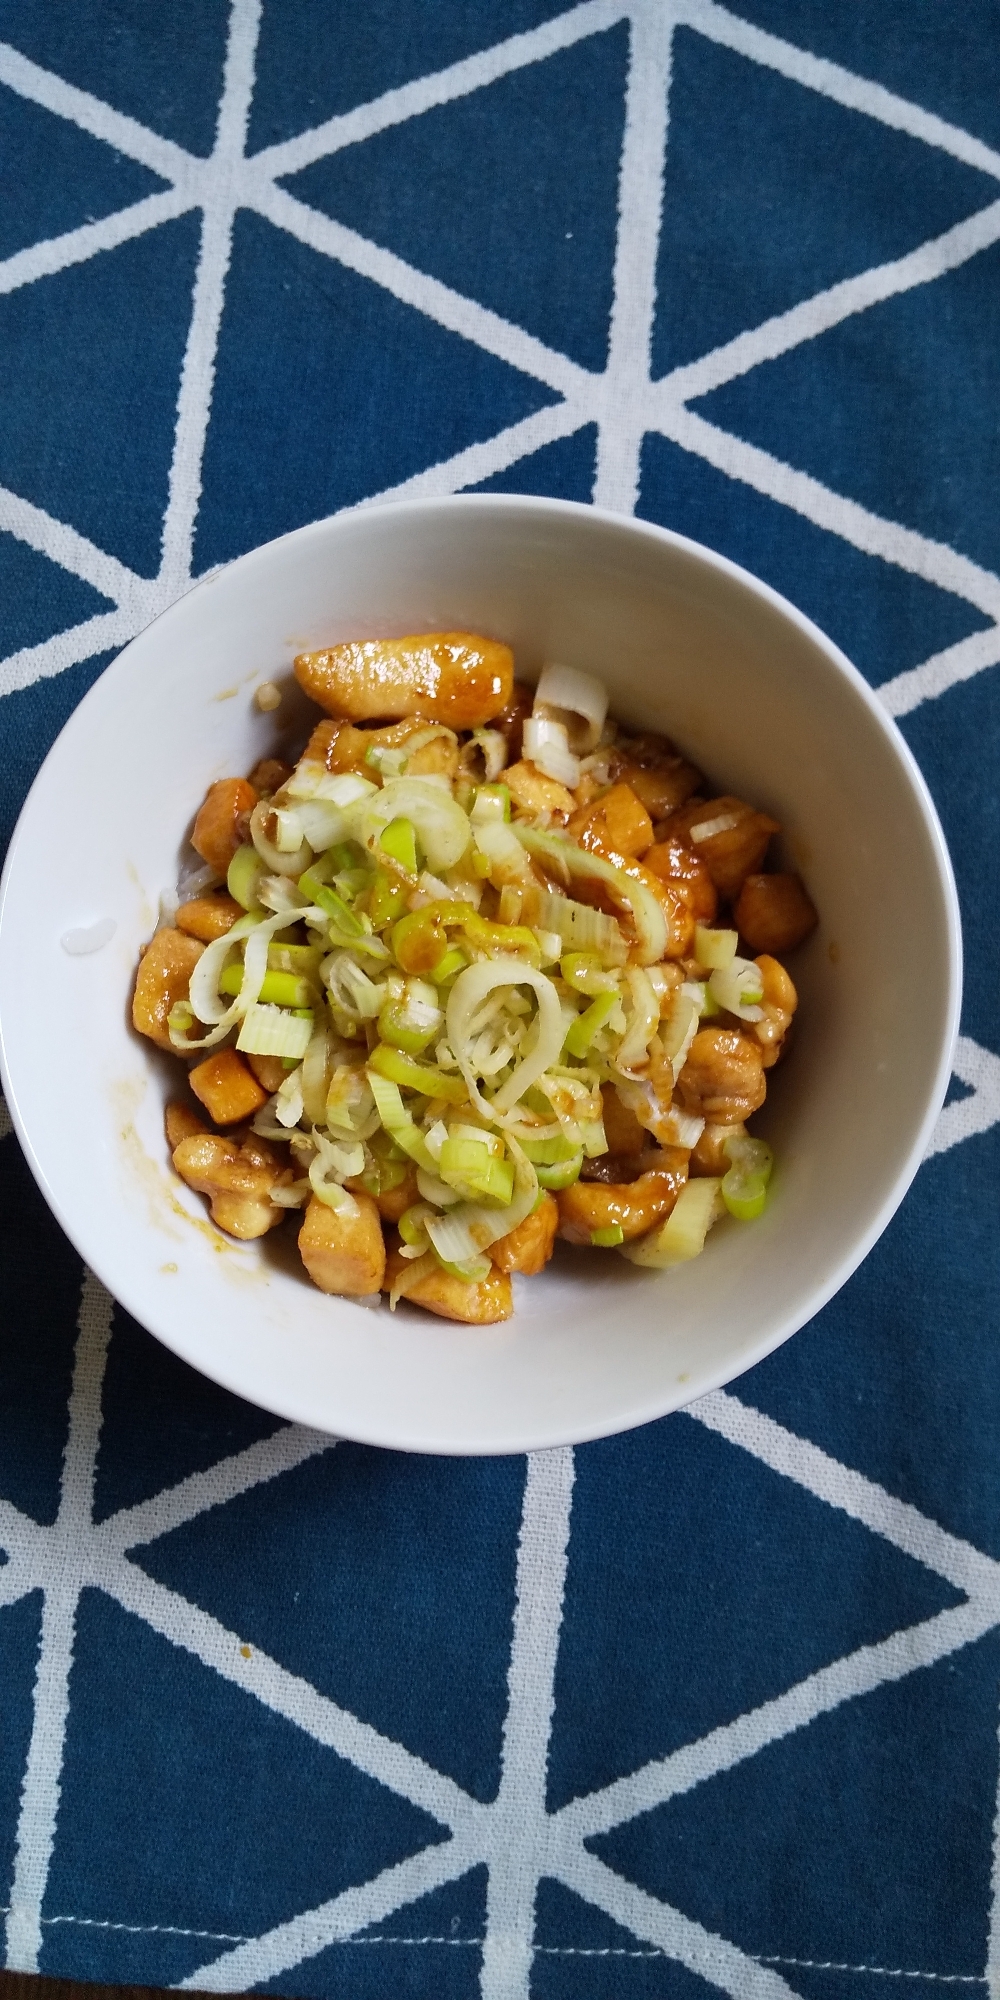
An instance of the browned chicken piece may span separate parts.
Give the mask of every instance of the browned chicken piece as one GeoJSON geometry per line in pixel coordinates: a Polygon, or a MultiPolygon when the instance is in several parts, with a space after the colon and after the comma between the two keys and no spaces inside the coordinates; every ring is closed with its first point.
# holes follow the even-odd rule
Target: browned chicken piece
{"type": "Polygon", "coordinates": [[[215,1051],[190,1071],[188,1080],[192,1091],[205,1106],[215,1124],[224,1126],[238,1123],[253,1116],[267,1101],[268,1094],[252,1073],[242,1055],[232,1048],[215,1051]]]}
{"type": "Polygon", "coordinates": [[[326,1294],[367,1297],[382,1288],[386,1260],[385,1247],[378,1210],[374,1200],[365,1193],[354,1193],[357,1213],[349,1216],[334,1210],[313,1195],[309,1201],[298,1237],[298,1247],[309,1277],[326,1294]]]}
{"type": "Polygon", "coordinates": [[[580,1180],[557,1194],[560,1222],[559,1233],[562,1238],[577,1245],[590,1245],[593,1232],[617,1225],[621,1227],[626,1242],[644,1234],[669,1215],[688,1176],[688,1153],[681,1148],[667,1147],[657,1154],[657,1165],[630,1182],[612,1184],[580,1180]]]}
{"type": "Polygon", "coordinates": [[[520,761],[508,767],[502,774],[502,781],[509,789],[513,804],[521,811],[533,815],[544,811],[567,819],[574,810],[575,801],[572,793],[561,783],[545,775],[530,761],[520,761]]]}
{"type": "Polygon", "coordinates": [[[619,782],[590,804],[576,810],[568,823],[567,834],[581,846],[604,852],[611,849],[633,858],[642,857],[653,842],[653,825],[647,810],[630,785],[619,782]]]}
{"type": "Polygon", "coordinates": [[[616,747],[623,762],[617,775],[626,781],[642,802],[654,820],[671,812],[696,792],[701,782],[700,772],[678,753],[668,739],[653,734],[631,739],[621,738],[616,747]]]}
{"type": "Polygon", "coordinates": [[[511,699],[513,684],[513,656],[509,647],[479,635],[463,632],[443,632],[382,639],[350,641],[295,658],[294,671],[303,689],[326,713],[359,721],[372,718],[397,719],[418,715],[462,731],[484,725],[499,715],[511,699]]]}
{"type": "Polygon", "coordinates": [[[348,721],[327,720],[316,725],[303,754],[305,759],[322,763],[333,773],[353,772],[370,780],[378,779],[377,767],[367,760],[371,749],[404,750],[408,743],[421,736],[429,738],[410,751],[405,768],[407,776],[443,775],[452,781],[458,769],[458,744],[453,734],[445,734],[443,726],[418,715],[404,721],[372,729],[359,729],[348,721]]]}
{"type": "Polygon", "coordinates": [[[187,999],[190,977],[204,948],[200,942],[176,929],[164,928],[155,934],[140,960],[133,996],[132,1017],[134,1027],[163,1049],[176,1053],[170,1040],[167,1023],[170,1012],[177,1002],[187,999]]]}
{"type": "Polygon", "coordinates": [[[521,758],[522,750],[523,724],[533,711],[534,689],[523,684],[515,682],[509,700],[505,706],[494,718],[490,726],[504,735],[507,745],[508,760],[512,764],[521,758]]]}
{"type": "Polygon", "coordinates": [[[399,1251],[394,1249],[388,1256],[382,1289],[390,1291],[402,1275],[407,1279],[404,1296],[411,1302],[447,1319],[474,1325],[492,1324],[511,1318],[513,1311],[513,1297],[510,1276],[494,1266],[488,1277],[473,1283],[443,1271],[431,1254],[414,1261],[404,1260],[399,1251]]]}
{"type": "Polygon", "coordinates": [[[220,874],[225,875],[235,853],[248,839],[249,820],[257,801],[257,792],[244,778],[220,779],[210,786],[195,821],[191,842],[198,854],[220,874]]]}
{"type": "Polygon", "coordinates": [[[641,1154],[647,1145],[647,1133],[633,1111],[623,1103],[615,1086],[606,1082],[601,1088],[604,1127],[608,1145],[609,1154],[613,1156],[641,1154]]]}
{"type": "Polygon", "coordinates": [[[677,1083],[677,1095],[682,1108],[691,1115],[702,1116],[710,1123],[731,1125],[744,1122],[763,1104],[766,1094],[766,1085],[763,1073],[763,1052],[759,1040],[751,1039],[749,1032],[723,1027],[709,1027],[700,1030],[694,1037],[677,1083]]]}
{"type": "Polygon", "coordinates": [[[737,898],[748,875],[760,869],[771,837],[780,831],[779,823],[736,797],[726,795],[703,802],[689,803],[671,816],[665,831],[692,846],[705,865],[716,889],[723,900],[732,901],[737,898]]]}
{"type": "Polygon", "coordinates": [[[713,1177],[724,1176],[732,1164],[724,1150],[725,1141],[744,1131],[743,1123],[727,1124],[707,1122],[690,1156],[689,1171],[691,1177],[713,1177]]]}
{"type": "Polygon", "coordinates": [[[288,1072],[280,1057],[247,1053],[245,1059],[253,1075],[269,1097],[278,1091],[287,1078],[288,1072]]]}
{"type": "Polygon", "coordinates": [[[489,1253],[496,1267],[503,1272],[533,1276],[541,1272],[552,1256],[559,1219],[558,1205],[552,1195],[547,1192],[536,1209],[513,1230],[491,1246],[489,1253]]]}
{"type": "Polygon", "coordinates": [[[175,918],[176,928],[206,944],[227,933],[236,921],[245,914],[243,908],[223,890],[190,900],[179,906],[175,918]]]}
{"type": "Polygon", "coordinates": [[[279,1224],[287,1211],[269,1200],[270,1190],[277,1182],[290,1179],[290,1173],[263,1142],[254,1138],[241,1146],[234,1137],[208,1133],[183,1138],[173,1151],[173,1168],[190,1187],[209,1197],[212,1219],[227,1233],[242,1240],[253,1240],[279,1224]]]}
{"type": "Polygon", "coordinates": [[[695,851],[679,839],[668,834],[648,848],[643,856],[643,865],[662,880],[668,883],[686,904],[696,923],[711,926],[717,914],[718,900],[716,889],[705,863],[695,851]]]}
{"type": "Polygon", "coordinates": [[[782,1052],[783,1043],[797,1005],[797,991],[787,972],[776,959],[763,953],[755,961],[762,975],[763,993],[762,1006],[765,1019],[754,1024],[754,1032],[764,1048],[763,1063],[765,1069],[773,1067],[782,1052]]]}
{"type": "Polygon", "coordinates": [[[735,926],[752,953],[763,952],[770,954],[792,950],[809,936],[818,923],[818,914],[799,876],[793,873],[752,873],[745,879],[733,912],[735,926]]]}
{"type": "Polygon", "coordinates": [[[395,1186],[381,1189],[376,1197],[377,1206],[383,1221],[393,1224],[397,1223],[406,1209],[418,1203],[421,1199],[414,1165],[410,1164],[403,1180],[395,1186]]]}
{"type": "Polygon", "coordinates": [[[247,781],[258,797],[270,797],[284,785],[292,775],[293,767],[278,758],[262,758],[248,775],[247,781]]]}
{"type": "Polygon", "coordinates": [[[208,1128],[192,1107],[180,1100],[173,1100],[166,1105],[164,1115],[164,1125],[167,1144],[171,1154],[184,1139],[208,1135],[208,1128]]]}

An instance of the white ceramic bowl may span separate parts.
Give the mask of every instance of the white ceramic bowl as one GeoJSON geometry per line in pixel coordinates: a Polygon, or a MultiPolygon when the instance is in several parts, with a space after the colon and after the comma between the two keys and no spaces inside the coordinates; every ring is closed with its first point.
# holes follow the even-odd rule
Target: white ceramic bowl
{"type": "Polygon", "coordinates": [[[77,1249],[134,1317],[191,1364],[255,1403],[328,1431],[393,1447],[446,1452],[505,1452],[598,1436],[657,1417],[739,1374],[802,1326],[846,1280],[886,1226],[918,1166],[947,1085],[960,996],[960,932],[952,874],[937,816],[904,742],[856,671],[821,632],[772,591],[718,556],[669,532],[562,502],[473,495],[399,505],[320,522],[255,551],[194,589],[122,652],[78,707],[46,760],[23,810],[7,864],[0,910],[0,1014],[7,1100],[37,1182],[77,1249]],[[139,947],[154,928],[159,892],[175,883],[184,836],[209,781],[248,769],[276,743],[276,718],[255,711],[254,685],[273,678],[287,691],[278,719],[297,748],[308,720],[289,668],[295,652],[345,637],[448,628],[480,629],[511,643],[522,679],[551,656],[602,676],[619,719],[671,734],[714,783],[773,812],[821,913],[821,927],[791,965],[801,996],[798,1035],[757,1122],[778,1156],[770,1205],[756,1225],[718,1224],[701,1259],[670,1273],[645,1273],[611,1253],[561,1249],[543,1277],[518,1281],[514,1320],[490,1329],[461,1328],[404,1305],[395,1314],[323,1296],[304,1278],[289,1225],[260,1244],[235,1245],[208,1225],[203,1204],[170,1174],[161,1111],[177,1067],[131,1031],[128,1005],[139,947]],[[117,928],[102,951],[70,957],[60,939],[109,917],[117,928]]]}

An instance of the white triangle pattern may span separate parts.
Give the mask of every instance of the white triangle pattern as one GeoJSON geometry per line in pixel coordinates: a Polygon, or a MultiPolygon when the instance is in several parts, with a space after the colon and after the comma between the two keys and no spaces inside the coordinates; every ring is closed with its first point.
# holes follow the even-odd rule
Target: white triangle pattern
{"type": "MultiPolygon", "coordinates": [[[[599,427],[595,502],[629,513],[635,507],[642,436],[655,429],[850,543],[962,596],[992,619],[990,629],[899,675],[880,691],[889,712],[899,716],[1000,659],[1000,579],[948,548],[867,510],[690,413],[688,400],[893,294],[932,281],[1000,239],[1000,201],[914,252],[821,293],[653,385],[649,371],[672,29],[681,23],[810,89],[973,165],[1000,183],[1000,153],[919,106],[747,23],[714,0],[585,0],[542,25],[387,94],[251,159],[244,154],[260,13],[258,0],[233,0],[215,151],[204,161],[0,44],[0,82],[157,171],[167,191],[0,262],[0,293],[39,281],[194,208],[206,221],[181,379],[160,575],[150,582],[20,495],[0,490],[0,526],[103,592],[115,608],[0,662],[0,694],[25,686],[128,639],[188,585],[233,220],[244,205],[559,392],[561,403],[371,499],[461,490],[590,422],[599,427]],[[631,49],[608,369],[595,376],[500,318],[300,203],[276,182],[296,169],[628,19],[631,49]]],[[[254,1939],[206,1939],[205,1960],[185,1984],[202,1990],[235,1991],[289,1974],[302,1962],[485,1861],[490,1882],[481,1974],[482,2000],[527,2000],[536,1945],[533,1911],[539,1879],[551,1875],[633,1932],[639,1957],[659,1951],[740,2000],[780,2000],[797,1961],[756,1958],[617,1876],[582,1846],[585,1839],[732,1765],[839,1704],[947,1656],[1000,1624],[1000,1563],[730,1395],[708,1396],[688,1414],[960,1588],[962,1605],[838,1660],[732,1724],[550,1816],[545,1809],[545,1777],[573,1488],[571,1450],[532,1455],[522,1519],[500,1794],[485,1807],[406,1749],[364,1724],[267,1656],[242,1650],[235,1634],[130,1563],[128,1550],[335,1446],[294,1426],[97,1525],[91,1513],[112,1300],[89,1273],[84,1279],[60,1514],[51,1529],[0,1502],[0,1607],[41,1587],[45,1606],[7,1930],[8,1967],[35,1970],[45,1923],[94,1921],[85,1913],[41,1915],[56,1832],[76,1603],[85,1585],[98,1588],[222,1676],[448,1826],[452,1838],[254,1939]]],[[[962,1037],[954,1067],[973,1095],[943,1110],[928,1153],[940,1152],[1000,1121],[1000,1059],[962,1037]]],[[[1000,1923],[994,1911],[982,1984],[1000,1985],[1000,1923]]],[[[956,1978],[945,1971],[892,1967],[892,1977],[956,1978]]],[[[12,1129],[0,1107],[0,1137],[12,1129]]]]}

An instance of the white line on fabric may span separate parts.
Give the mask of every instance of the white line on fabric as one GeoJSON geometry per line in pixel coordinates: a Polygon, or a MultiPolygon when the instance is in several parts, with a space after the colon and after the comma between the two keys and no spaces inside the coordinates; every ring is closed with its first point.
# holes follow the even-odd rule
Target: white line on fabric
{"type": "Polygon", "coordinates": [[[569,1890],[606,1912],[612,1919],[737,2000],[797,2000],[793,1990],[778,1973],[668,1905],[649,1895],[580,1847],[573,1853],[562,1856],[552,1871],[569,1890]]]}
{"type": "Polygon", "coordinates": [[[390,488],[365,498],[342,512],[363,511],[371,507],[402,499],[448,495],[487,479],[552,442],[568,437],[592,420],[590,410],[568,401],[551,404],[481,443],[475,444],[390,488]]]}
{"type": "Polygon", "coordinates": [[[203,1992],[242,1992],[291,1970],[330,1946],[377,1922],[447,1882],[459,1878],[481,1859],[471,1828],[452,1839],[424,1849],[360,1885],[195,1969],[178,1987],[203,1992]]]}
{"type": "Polygon", "coordinates": [[[52,1565],[46,1584],[35,1688],[33,1726],[22,1785],[7,1933],[6,1965],[10,1971],[37,1972],[41,1935],[41,1911],[54,1843],[69,1704],[69,1675],[72,1662],[80,1581],[78,1524],[90,1519],[97,1449],[102,1419],[101,1393],[114,1301],[90,1272],[84,1275],[79,1312],[79,1328],[56,1529],[52,1542],[52,1565]]]}
{"type": "Polygon", "coordinates": [[[92,223],[88,223],[55,237],[36,242],[0,262],[0,296],[8,295],[26,285],[88,260],[99,253],[111,250],[184,213],[197,204],[191,192],[169,188],[92,223]]]}
{"type": "Polygon", "coordinates": [[[779,1475],[792,1480],[827,1505],[846,1514],[970,1596],[980,1595],[1000,1613],[1000,1564],[878,1484],[841,1464],[808,1439],[802,1438],[730,1392],[716,1390],[688,1406],[684,1414],[749,1453],[779,1475]]]}
{"type": "Polygon", "coordinates": [[[934,699],[1000,661],[1000,625],[977,632],[932,656],[915,668],[902,672],[874,690],[888,713],[897,719],[915,710],[926,700],[934,699]]]}
{"type": "Polygon", "coordinates": [[[346,146],[360,143],[393,126],[488,86],[505,76],[569,48],[581,40],[615,25],[629,13],[628,0],[585,0],[583,4],[443,69],[420,77],[253,156],[253,164],[272,178],[286,177],[346,146]]]}
{"type": "Polygon", "coordinates": [[[544,344],[524,330],[403,261],[392,253],[264,181],[258,187],[251,182],[245,189],[244,200],[278,228],[285,230],[300,242],[378,284],[402,302],[563,395],[597,409],[602,379],[544,344]]]}
{"type": "Polygon", "coordinates": [[[201,496],[203,456],[210,414],[226,280],[231,256],[234,217],[240,198],[240,179],[254,79],[254,66],[263,0],[232,0],[223,82],[208,192],[204,204],[201,243],[193,293],[191,318],[179,385],[176,426],[162,534],[162,579],[176,595],[190,582],[194,531],[201,496]]]}
{"type": "Polygon", "coordinates": [[[972,1090],[973,1094],[945,1106],[938,1118],[925,1158],[929,1158],[969,1138],[985,1132],[1000,1122],[1000,1058],[968,1037],[959,1036],[953,1061],[953,1073],[972,1090]]]}
{"type": "Polygon", "coordinates": [[[74,665],[92,658],[100,652],[123,646],[148,620],[131,607],[100,613],[76,626],[64,629],[51,638],[20,650],[0,662],[0,697],[58,675],[74,665]]]}
{"type": "Polygon", "coordinates": [[[287,1425],[265,1438],[137,1504],[108,1517],[93,1531],[103,1544],[120,1553],[154,1541],[212,1508],[224,1505],[262,1483],[276,1480],[311,1459],[335,1448],[338,1439],[295,1425],[287,1425]]]}
{"type": "Polygon", "coordinates": [[[65,523],[8,489],[0,487],[0,529],[15,536],[38,552],[85,581],[115,604],[143,602],[155,587],[65,523]]]}
{"type": "Polygon", "coordinates": [[[895,261],[872,267],[808,298],[792,308],[739,335],[696,360],[677,368],[656,383],[653,393],[658,402],[689,402],[802,345],[811,341],[848,318],[857,315],[890,298],[932,282],[1000,240],[1000,201],[996,201],[895,261]]]}
{"type": "Polygon", "coordinates": [[[845,1655],[797,1683],[778,1696],[604,1788],[569,1802],[552,1821],[551,1866],[561,1868],[573,1844],[641,1815],[752,1758],[771,1745],[804,1728],[846,1702],[860,1698],[952,1655],[1000,1624],[1000,1606],[973,1601],[938,1614],[920,1624],[892,1633],[888,1638],[845,1655]]]}
{"type": "Polygon", "coordinates": [[[104,1590],[149,1627],[310,1736],[433,1817],[441,1825],[459,1831],[469,1819],[477,1823],[485,1810],[450,1778],[321,1694],[318,1689],[224,1626],[199,1607],[152,1578],[134,1563],[110,1555],[102,1562],[99,1553],[94,1557],[96,1578],[104,1590]]]}
{"type": "Polygon", "coordinates": [[[631,515],[638,500],[641,445],[647,422],[651,342],[656,303],[656,277],[660,232],[674,15],[664,0],[637,8],[632,15],[624,131],[619,175],[617,227],[612,306],[593,498],[594,503],[631,515]]]}
{"type": "Polygon", "coordinates": [[[499,1792],[489,1814],[487,1915],[481,1979],[481,2000],[528,2000],[536,1894],[547,1842],[546,1793],[549,1742],[555,1701],[554,1680],[562,1617],[574,1473],[574,1452],[569,1447],[529,1454],[519,1540],[515,1605],[499,1792]]]}
{"type": "Polygon", "coordinates": [[[1000,578],[951,548],[897,522],[881,517],[772,455],[711,424],[688,409],[666,405],[658,408],[654,427],[732,479],[744,483],[835,534],[866,553],[875,555],[970,602],[991,618],[1000,618],[1000,578]]]}
{"type": "Polygon", "coordinates": [[[65,119],[179,187],[195,191],[204,162],[105,102],[67,82],[55,73],[34,63],[9,44],[0,43],[0,82],[23,97],[65,119]]]}
{"type": "Polygon", "coordinates": [[[1000,179],[1000,154],[962,129],[877,84],[826,59],[818,57],[738,18],[713,0],[682,0],[685,23],[711,40],[785,76],[789,80],[949,154],[995,179],[1000,179]]]}

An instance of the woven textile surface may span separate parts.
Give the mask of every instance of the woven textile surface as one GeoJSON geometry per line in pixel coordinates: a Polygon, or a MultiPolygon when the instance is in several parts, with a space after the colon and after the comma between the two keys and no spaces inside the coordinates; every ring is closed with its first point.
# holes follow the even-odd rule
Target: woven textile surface
{"type": "Polygon", "coordinates": [[[186,1369],[116,1308],[58,1231],[4,1122],[0,1156],[5,1243],[0,1375],[0,1884],[8,1966],[83,1978],[362,2000],[620,2000],[874,1996],[941,1985],[1000,1993],[1000,1906],[993,1881],[1000,1700],[1000,1358],[996,1248],[1000,1086],[996,662],[1000,661],[1000,14],[994,0],[376,0],[0,0],[0,730],[4,838],[49,743],[114,652],[203,572],[304,521],[395,496],[498,489],[588,500],[682,530],[749,566],[825,626],[878,689],[929,779],[956,861],[968,957],[965,1009],[950,1097],[915,1185],[875,1253],[815,1322],[730,1390],[631,1436],[525,1459],[435,1461],[330,1442],[244,1405],[186,1369]]]}

